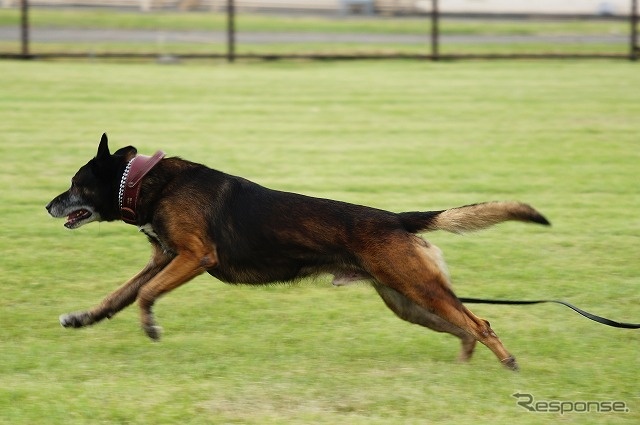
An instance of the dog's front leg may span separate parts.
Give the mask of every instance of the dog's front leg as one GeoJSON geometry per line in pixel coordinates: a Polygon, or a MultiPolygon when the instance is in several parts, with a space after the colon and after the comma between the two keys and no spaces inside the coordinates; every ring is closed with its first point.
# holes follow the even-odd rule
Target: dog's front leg
{"type": "Polygon", "coordinates": [[[107,297],[98,305],[87,311],[76,312],[63,315],[59,318],[60,322],[63,327],[70,327],[77,328],[91,325],[106,318],[110,318],[118,312],[135,301],[141,288],[170,263],[173,256],[165,253],[160,247],[154,244],[154,252],[149,262],[144,269],[107,297]]]}
{"type": "Polygon", "coordinates": [[[204,252],[184,251],[180,253],[159,273],[146,285],[140,291],[138,297],[138,301],[140,309],[142,327],[145,332],[151,339],[156,340],[160,339],[160,334],[161,328],[156,325],[151,309],[157,298],[163,294],[168,292],[187,282],[218,264],[215,248],[212,252],[204,252]]]}

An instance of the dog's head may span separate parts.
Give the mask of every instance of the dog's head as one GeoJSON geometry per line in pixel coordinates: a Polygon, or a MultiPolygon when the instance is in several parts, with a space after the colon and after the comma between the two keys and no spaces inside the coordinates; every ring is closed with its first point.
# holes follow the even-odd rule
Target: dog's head
{"type": "Polygon", "coordinates": [[[103,133],[98,149],[97,155],[77,171],[71,182],[71,187],[65,192],[56,197],[45,206],[52,217],[59,218],[66,217],[65,228],[74,229],[94,221],[112,221],[121,218],[118,203],[118,192],[121,175],[128,161],[136,155],[137,151],[134,147],[130,146],[120,149],[112,155],[109,151],[107,135],[103,133]]]}

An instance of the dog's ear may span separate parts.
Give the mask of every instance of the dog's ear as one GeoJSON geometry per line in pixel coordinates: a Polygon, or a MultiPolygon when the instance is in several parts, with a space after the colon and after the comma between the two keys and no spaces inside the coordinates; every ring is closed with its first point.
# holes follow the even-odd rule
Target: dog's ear
{"type": "MultiPolygon", "coordinates": [[[[96,157],[99,163],[103,163],[111,160],[112,156],[109,150],[108,143],[108,138],[106,133],[103,133],[101,138],[96,157]]],[[[134,157],[137,153],[137,149],[132,146],[127,146],[116,151],[113,155],[115,157],[124,157],[127,161],[134,157]]]]}
{"type": "Polygon", "coordinates": [[[137,154],[137,150],[135,147],[131,146],[127,146],[118,150],[114,153],[114,156],[123,156],[125,159],[127,161],[133,158],[137,154]]]}
{"type": "Polygon", "coordinates": [[[103,161],[108,159],[111,156],[109,150],[108,143],[108,139],[106,133],[103,133],[102,137],[101,138],[96,157],[99,161],[103,161]]]}

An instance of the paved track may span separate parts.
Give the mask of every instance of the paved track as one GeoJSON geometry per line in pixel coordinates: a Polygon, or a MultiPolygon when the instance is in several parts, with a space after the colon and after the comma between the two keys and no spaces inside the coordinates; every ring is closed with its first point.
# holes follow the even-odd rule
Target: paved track
{"type": "MultiPolygon", "coordinates": [[[[191,31],[157,30],[83,29],[47,28],[32,28],[30,34],[32,42],[143,42],[166,43],[223,43],[227,39],[224,31],[191,31]]],[[[430,34],[418,35],[390,34],[347,34],[256,32],[237,32],[236,41],[241,44],[302,43],[344,43],[367,44],[425,44],[430,42],[430,34]]],[[[573,44],[578,43],[621,44],[628,43],[628,35],[542,36],[508,35],[441,35],[441,44],[521,44],[534,43],[573,44]]],[[[20,41],[19,27],[0,27],[0,41],[20,41]]]]}

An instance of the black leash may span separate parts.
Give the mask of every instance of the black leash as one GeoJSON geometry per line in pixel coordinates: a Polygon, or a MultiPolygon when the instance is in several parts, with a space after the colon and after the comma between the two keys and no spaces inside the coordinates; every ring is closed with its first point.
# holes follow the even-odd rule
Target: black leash
{"type": "Polygon", "coordinates": [[[626,323],[618,322],[592,314],[564,301],[558,300],[531,300],[527,301],[513,300],[494,300],[470,298],[459,298],[460,301],[464,303],[489,304],[510,305],[527,305],[545,303],[554,303],[561,304],[570,308],[585,317],[602,324],[618,328],[635,329],[640,329],[640,324],[626,323]]]}

